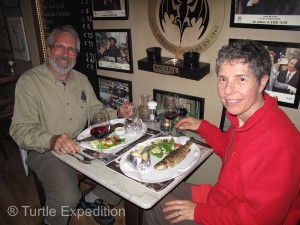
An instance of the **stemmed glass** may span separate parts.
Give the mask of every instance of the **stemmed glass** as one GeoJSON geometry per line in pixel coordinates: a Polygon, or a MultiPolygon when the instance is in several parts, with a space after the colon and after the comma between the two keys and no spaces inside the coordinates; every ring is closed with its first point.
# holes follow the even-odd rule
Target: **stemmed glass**
{"type": "Polygon", "coordinates": [[[108,113],[105,109],[101,108],[94,108],[90,110],[89,115],[89,121],[90,133],[94,138],[99,139],[100,143],[100,156],[102,159],[102,139],[108,136],[110,131],[110,118],[108,113]]]}
{"type": "Polygon", "coordinates": [[[178,95],[169,94],[169,95],[164,96],[162,104],[162,108],[165,118],[166,118],[171,121],[169,121],[169,135],[171,135],[172,124],[172,120],[176,119],[178,115],[178,110],[179,106],[178,99],[178,95]]]}

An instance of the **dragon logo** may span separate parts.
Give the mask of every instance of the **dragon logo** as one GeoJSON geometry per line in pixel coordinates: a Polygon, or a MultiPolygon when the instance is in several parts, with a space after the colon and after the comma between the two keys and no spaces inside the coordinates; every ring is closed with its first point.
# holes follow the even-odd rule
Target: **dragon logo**
{"type": "Polygon", "coordinates": [[[178,26],[180,33],[180,44],[182,41],[183,33],[187,27],[193,27],[193,23],[197,25],[200,20],[200,26],[198,29],[199,34],[198,41],[206,30],[208,26],[209,20],[209,7],[207,1],[208,0],[162,0],[159,9],[159,19],[161,28],[165,33],[164,24],[166,21],[166,16],[174,18],[172,22],[175,26],[178,26]]]}

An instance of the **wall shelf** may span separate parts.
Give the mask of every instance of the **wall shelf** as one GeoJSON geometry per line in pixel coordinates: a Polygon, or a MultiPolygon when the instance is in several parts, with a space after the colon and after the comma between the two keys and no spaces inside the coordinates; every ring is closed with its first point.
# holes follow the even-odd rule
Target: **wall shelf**
{"type": "Polygon", "coordinates": [[[166,61],[173,59],[171,58],[164,57],[159,61],[148,61],[147,57],[140,60],[138,60],[138,68],[141,70],[168,75],[176,76],[179,77],[198,81],[208,74],[210,71],[210,64],[208,63],[199,62],[198,66],[194,68],[186,67],[184,64],[183,60],[179,60],[179,61],[176,65],[172,64],[166,64],[166,61]]]}

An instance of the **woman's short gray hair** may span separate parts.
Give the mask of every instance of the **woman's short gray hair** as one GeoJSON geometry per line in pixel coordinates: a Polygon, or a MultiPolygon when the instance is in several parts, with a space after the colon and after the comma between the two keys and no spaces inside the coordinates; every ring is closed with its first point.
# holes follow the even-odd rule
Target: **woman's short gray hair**
{"type": "Polygon", "coordinates": [[[272,64],[271,59],[269,53],[264,46],[260,43],[256,41],[250,40],[238,40],[224,46],[220,49],[218,53],[218,57],[216,60],[216,72],[218,75],[220,68],[221,64],[226,62],[233,63],[237,61],[248,64],[250,72],[254,75],[257,81],[260,81],[264,75],[270,75],[272,64]]]}
{"type": "Polygon", "coordinates": [[[64,25],[66,26],[61,26],[56,28],[51,32],[47,38],[47,46],[49,47],[54,45],[56,40],[56,36],[61,33],[63,32],[67,32],[71,34],[75,39],[77,44],[77,50],[79,53],[80,49],[80,40],[77,31],[70,25],[64,25]]]}

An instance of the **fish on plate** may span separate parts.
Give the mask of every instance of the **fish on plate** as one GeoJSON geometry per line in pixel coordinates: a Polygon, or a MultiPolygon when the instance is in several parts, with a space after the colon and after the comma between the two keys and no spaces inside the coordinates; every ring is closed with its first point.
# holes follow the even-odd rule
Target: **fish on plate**
{"type": "Polygon", "coordinates": [[[154,168],[157,170],[164,170],[170,168],[172,168],[177,165],[184,160],[186,156],[187,156],[191,149],[191,145],[193,144],[194,140],[194,139],[192,136],[186,143],[177,149],[174,150],[168,155],[163,159],[156,164],[155,164],[154,168]]]}

